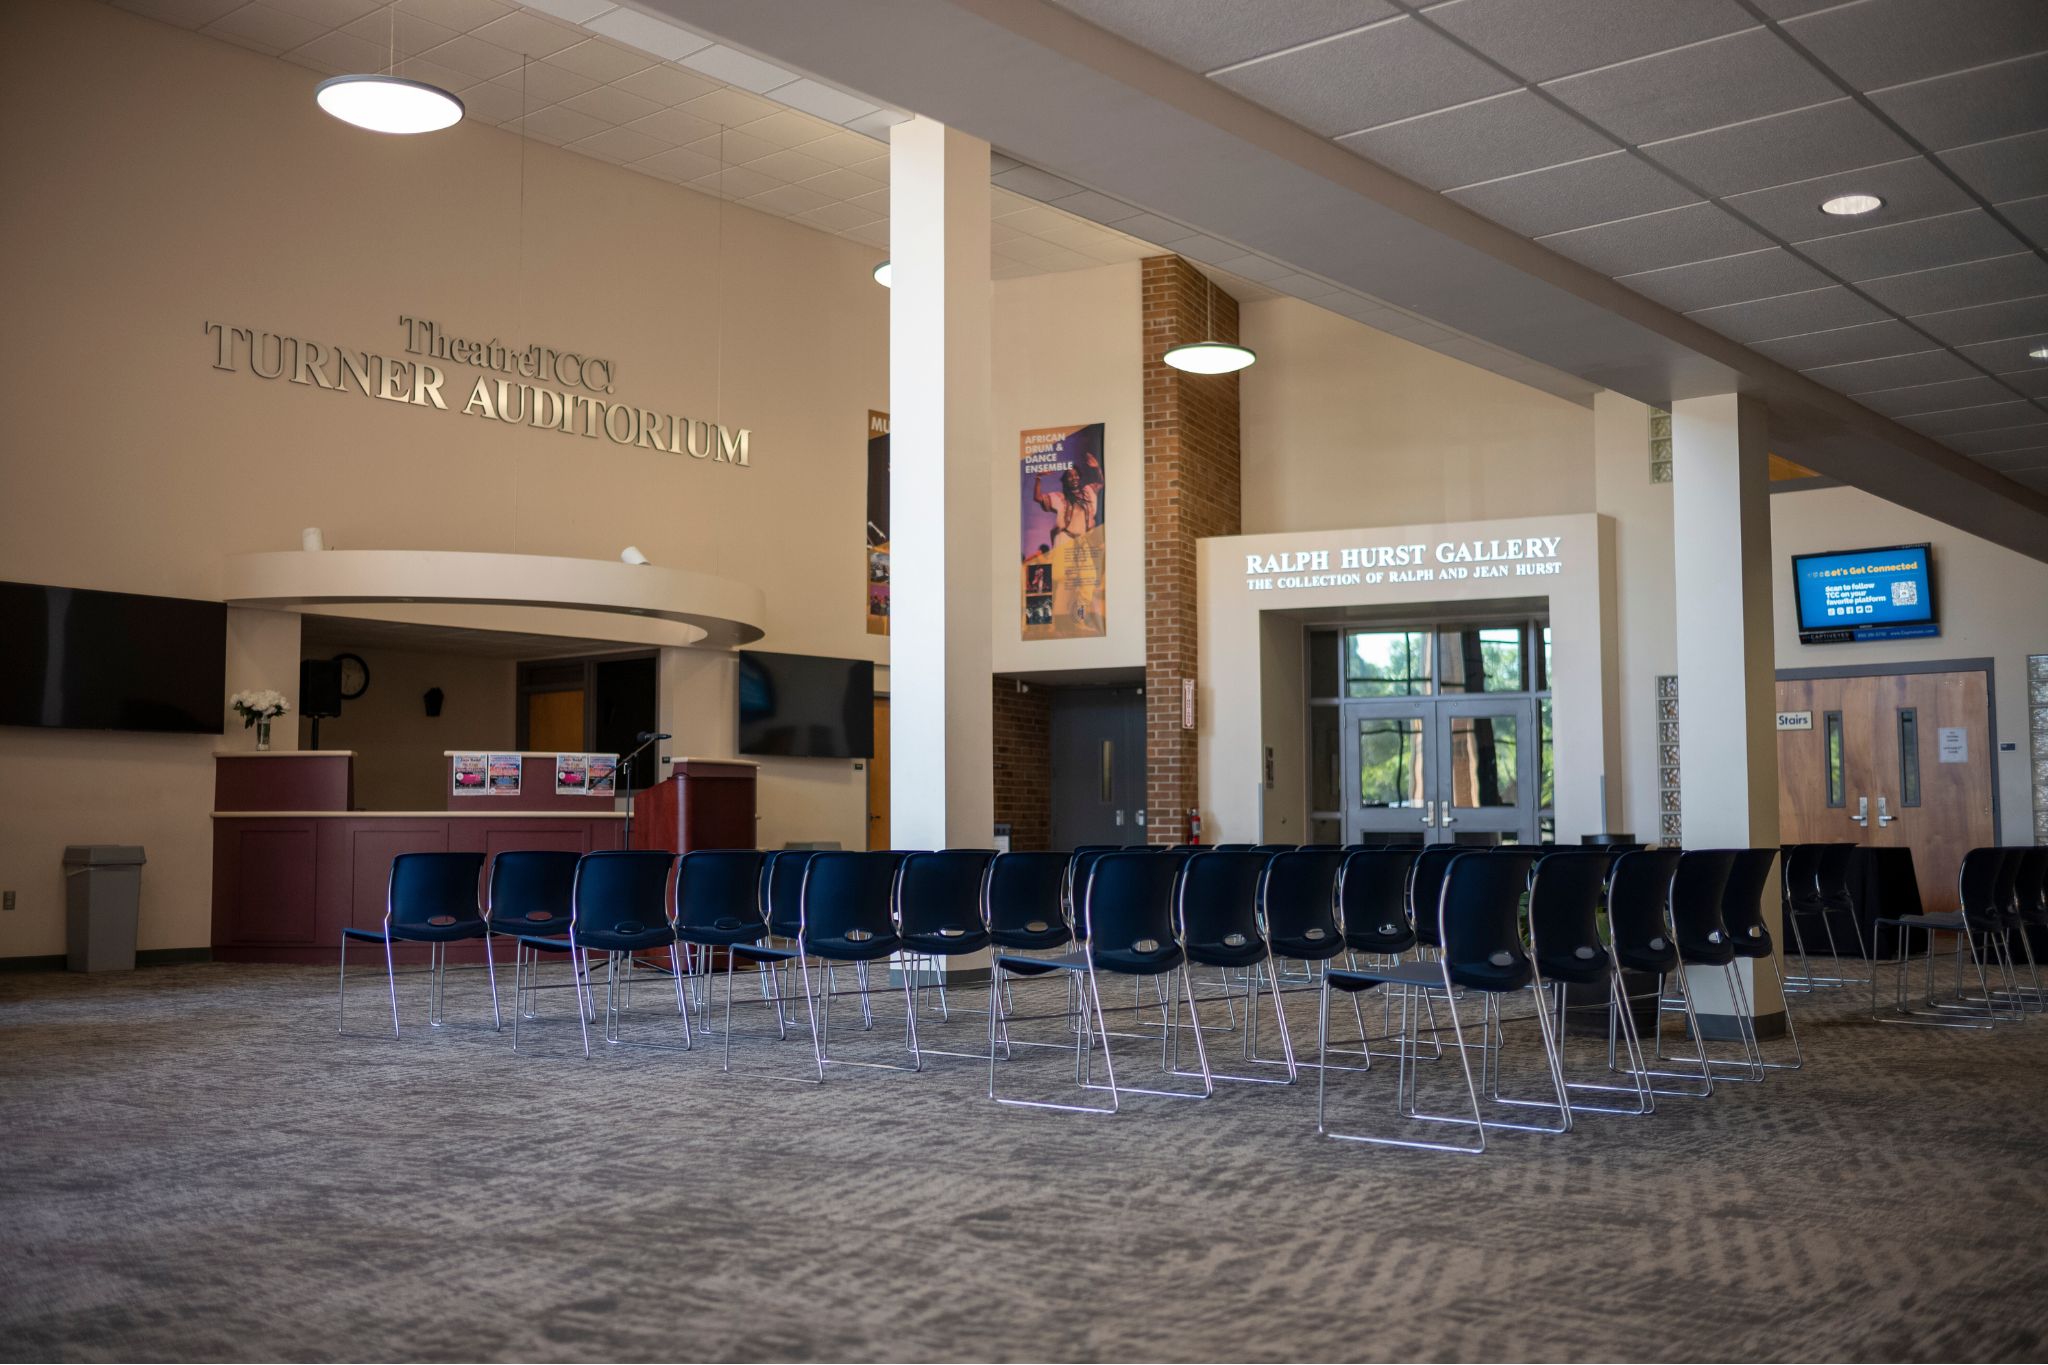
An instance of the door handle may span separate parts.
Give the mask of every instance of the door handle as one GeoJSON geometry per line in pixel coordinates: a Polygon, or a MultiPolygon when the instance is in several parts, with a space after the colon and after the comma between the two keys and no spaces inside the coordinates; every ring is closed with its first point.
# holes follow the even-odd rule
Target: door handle
{"type": "Polygon", "coordinates": [[[1424,813],[1421,818],[1422,824],[1426,827],[1435,827],[1435,822],[1434,814],[1435,806],[1434,800],[1426,800],[1424,813]]]}
{"type": "Polygon", "coordinates": [[[1439,821],[1440,825],[1447,828],[1456,822],[1456,818],[1451,813],[1452,808],[1450,803],[1447,799],[1443,804],[1443,810],[1439,821]]]}
{"type": "Polygon", "coordinates": [[[1868,808],[1869,802],[1867,796],[1859,796],[1857,813],[1849,817],[1860,826],[1868,829],[1868,808]]]}
{"type": "Polygon", "coordinates": [[[1115,826],[1119,828],[1123,827],[1124,823],[1124,811],[1120,808],[1115,811],[1115,826]]]}
{"type": "Polygon", "coordinates": [[[1881,829],[1898,818],[1888,812],[1888,798],[1881,794],[1878,798],[1878,807],[1877,818],[1881,829]]]}

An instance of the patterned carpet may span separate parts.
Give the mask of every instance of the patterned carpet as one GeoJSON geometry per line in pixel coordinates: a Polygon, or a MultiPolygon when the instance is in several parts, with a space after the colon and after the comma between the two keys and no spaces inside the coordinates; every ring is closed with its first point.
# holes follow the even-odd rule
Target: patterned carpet
{"type": "MultiPolygon", "coordinates": [[[[2040,1359],[2048,1344],[2048,1187],[2042,1164],[2048,1021],[1991,1035],[1875,1026],[1830,1000],[1799,1015],[1809,1067],[1700,1100],[1664,1099],[1653,1118],[1587,1117],[1566,1137],[1504,1133],[1476,1160],[1336,1143],[1313,1134],[1314,1087],[1225,1086],[1206,1104],[1134,1099],[1113,1119],[1008,1109],[987,1103],[976,1063],[936,1058],[924,1076],[845,1069],[817,1088],[720,1075],[715,1058],[615,1049],[582,1059],[566,993],[553,994],[520,1056],[490,1030],[480,974],[451,979],[446,1029],[426,1029],[420,977],[407,980],[405,1041],[377,1035],[382,986],[367,970],[337,1039],[332,974],[318,969],[206,965],[106,976],[0,975],[0,1357],[12,1359],[1844,1359],[2040,1359]]],[[[900,1004],[862,1036],[842,1002],[834,1045],[868,1057],[901,1036],[900,1004]]],[[[1387,1118],[1388,1077],[1343,1077],[1347,1122],[1387,1118]]],[[[737,1060],[799,1071],[808,1041],[739,1043],[737,1060]]],[[[1015,1084],[1051,1093],[1072,1072],[1051,1053],[1015,1067],[1015,1084]]],[[[659,987],[642,986],[630,1024],[668,1036],[659,987]]],[[[927,1045],[972,1048],[983,1024],[927,1027],[927,1045]]],[[[1122,1045],[1120,1079],[1144,1082],[1142,1044],[1122,1045]]]]}

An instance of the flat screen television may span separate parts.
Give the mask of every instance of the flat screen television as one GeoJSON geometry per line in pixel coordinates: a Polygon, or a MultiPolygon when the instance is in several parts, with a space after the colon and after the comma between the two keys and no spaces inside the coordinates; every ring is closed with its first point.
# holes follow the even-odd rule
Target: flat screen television
{"type": "Polygon", "coordinates": [[[1932,580],[1930,546],[1925,543],[1795,555],[1791,562],[1801,643],[1828,644],[1937,635],[1939,630],[1932,580]]]}
{"type": "Polygon", "coordinates": [[[874,744],[873,723],[874,667],[871,661],[739,650],[738,711],[739,751],[748,755],[836,758],[872,758],[874,744]]]}
{"type": "Polygon", "coordinates": [[[0,724],[57,728],[222,733],[224,716],[226,608],[221,602],[0,582],[0,724]]]}

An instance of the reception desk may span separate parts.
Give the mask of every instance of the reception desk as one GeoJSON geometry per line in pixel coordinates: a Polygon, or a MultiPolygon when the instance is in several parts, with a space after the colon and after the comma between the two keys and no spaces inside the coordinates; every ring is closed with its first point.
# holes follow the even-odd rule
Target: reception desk
{"type": "MultiPolygon", "coordinates": [[[[441,810],[351,811],[353,754],[345,751],[218,754],[213,822],[213,954],[216,960],[252,962],[334,962],[342,926],[376,929],[381,924],[392,858],[399,853],[438,851],[495,853],[516,848],[582,852],[623,847],[625,816],[608,802],[589,799],[537,808],[483,798],[441,810]]],[[[482,956],[479,946],[464,943],[452,957],[482,956]]],[[[424,958],[424,950],[411,949],[403,956],[424,958]]]]}

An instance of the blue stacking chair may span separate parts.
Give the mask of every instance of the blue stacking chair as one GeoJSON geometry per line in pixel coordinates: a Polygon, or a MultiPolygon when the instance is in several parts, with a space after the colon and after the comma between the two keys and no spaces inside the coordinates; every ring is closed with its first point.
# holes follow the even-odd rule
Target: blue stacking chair
{"type": "Polygon", "coordinates": [[[1719,968],[1734,1008],[1737,1037],[1743,1056],[1738,1060],[1708,1057],[1707,1068],[1736,1069],[1719,1080],[1759,1082],[1765,1078],[1747,992],[1741,978],[1734,940],[1722,916],[1728,883],[1742,849],[1712,849],[1683,851],[1671,886],[1670,909],[1673,932],[1683,969],[1675,976],[1692,1035],[1705,1054],[1706,1035],[1699,1025],[1694,976],[1705,978],[1709,969],[1719,968]]]}
{"type": "MultiPolygon", "coordinates": [[[[1360,847],[1345,850],[1339,869],[1336,891],[1337,916],[1344,942],[1347,965],[1356,966],[1360,953],[1371,959],[1398,960],[1416,947],[1419,941],[1407,905],[1417,857],[1417,849],[1360,847]]],[[[1362,1047],[1371,1052],[1358,993],[1350,997],[1362,1047]]],[[[1383,996],[1383,1030],[1392,1035],[1391,995],[1383,996]]]]}
{"type": "MultiPolygon", "coordinates": [[[[773,975],[773,965],[785,959],[783,950],[767,947],[771,931],[762,903],[761,886],[767,857],[753,849],[694,850],[676,860],[674,884],[674,921],[677,940],[688,948],[699,949],[708,968],[713,951],[723,950],[726,955],[722,1069],[731,1073],[733,979],[737,963],[744,960],[766,971],[764,1002],[774,1007],[778,1039],[787,1037],[780,988],[773,975]]],[[[700,1001],[700,1021],[708,1023],[710,992],[708,983],[700,1001]]]]}
{"type": "Polygon", "coordinates": [[[1402,994],[1395,1104],[1400,1116],[1474,1128],[1477,1142],[1469,1145],[1335,1131],[1326,1125],[1327,1068],[1319,1073],[1317,1131],[1344,1140],[1449,1152],[1483,1153],[1488,1129],[1565,1132],[1572,1121],[1548,1010],[1543,1006],[1541,978],[1523,943],[1519,924],[1522,899],[1529,883],[1530,856],[1468,852],[1450,859],[1439,894],[1435,937],[1442,949],[1439,959],[1360,968],[1326,967],[1319,1005],[1319,1063],[1327,1046],[1330,991],[1357,992],[1391,986],[1402,994]],[[1524,990],[1532,992],[1547,1076],[1555,1092],[1556,1126],[1507,1122],[1484,1116],[1458,1006],[1461,991],[1482,997],[1480,1052],[1485,1065],[1503,996],[1524,990]],[[1414,996],[1439,993],[1446,1002],[1470,1107],[1470,1116],[1423,1112],[1416,1091],[1420,1032],[1414,996]]]}
{"type": "MultiPolygon", "coordinates": [[[[1759,1061],[1764,1069],[1798,1070],[1803,1066],[1803,1057],[1798,1040],[1784,973],[1779,963],[1776,942],[1761,914],[1761,896],[1772,881],[1772,872],[1781,851],[1773,846],[1737,850],[1723,896],[1722,917],[1737,958],[1770,965],[1777,981],[1793,1055],[1792,1061],[1759,1061]]],[[[1758,1054],[1761,1059],[1761,1040],[1758,1041],[1758,1054]]]]}
{"type": "Polygon", "coordinates": [[[831,1001],[837,994],[855,994],[861,1001],[864,1028],[872,1028],[871,989],[867,969],[872,962],[885,961],[903,948],[893,916],[896,880],[905,854],[893,851],[847,852],[816,851],[805,865],[800,896],[800,921],[794,961],[800,975],[810,1016],[818,1080],[823,1081],[830,1065],[855,1066],[888,1070],[920,1070],[911,972],[904,973],[903,986],[906,1008],[906,1044],[912,1056],[912,1065],[835,1058],[830,1055],[831,1001]],[[856,989],[841,992],[830,969],[842,962],[857,967],[856,989]],[[821,967],[821,987],[814,992],[809,966],[814,959],[821,967]]]}
{"type": "MultiPolygon", "coordinates": [[[[894,909],[902,950],[921,959],[941,959],[972,955],[987,950],[991,942],[984,911],[987,878],[997,851],[993,850],[953,849],[910,853],[902,859],[894,890],[894,909]]],[[[949,1002],[943,975],[934,983],[927,982],[924,962],[913,961],[902,964],[910,985],[913,1010],[920,1008],[927,985],[935,985],[942,1021],[950,1020],[949,1002]]],[[[916,1056],[934,1055],[981,1058],[982,1054],[920,1048],[916,1056]]]]}
{"type": "MultiPolygon", "coordinates": [[[[566,936],[571,918],[576,867],[581,855],[572,851],[540,850],[510,850],[492,857],[486,879],[485,913],[488,924],[486,939],[487,962],[491,960],[492,940],[499,935],[512,938],[515,955],[515,1011],[533,1017],[527,1003],[528,991],[540,988],[530,983],[526,962],[530,951],[521,940],[522,936],[566,936]]],[[[575,967],[580,974],[581,962],[576,960],[575,967]]]]}
{"type": "MultiPolygon", "coordinates": [[[[1275,964],[1290,958],[1302,962],[1306,974],[1285,987],[1278,971],[1273,974],[1276,992],[1314,989],[1318,967],[1345,953],[1344,937],[1336,917],[1336,884],[1345,856],[1341,851],[1296,851],[1257,855],[1268,859],[1259,893],[1259,916],[1275,964]]],[[[1248,984],[1247,1001],[1248,1016],[1257,1014],[1260,983],[1255,976],[1248,984]]],[[[1254,1049],[1251,1060],[1270,1065],[1281,1064],[1281,1059],[1259,1057],[1254,1049]]]]}
{"type": "Polygon", "coordinates": [[[1989,846],[1968,850],[1958,868],[1958,911],[1900,915],[1878,919],[1873,932],[1889,927],[1901,930],[1896,999],[1890,1013],[1879,1012],[1875,964],[1872,971],[1872,1016],[1883,1022],[1962,1028],[1990,1029],[2002,1018],[2018,1021],[2024,1009],[2011,991],[2010,960],[2003,950],[2003,936],[2017,919],[2016,907],[2001,903],[2001,896],[2012,898],[2017,890],[2016,872],[2008,872],[2007,850],[1989,846]],[[1957,986],[1949,1000],[1936,1000],[1933,985],[1934,934],[1945,931],[1955,936],[1957,986]],[[1926,930],[1926,1009],[1914,1010],[1907,1005],[1907,979],[1913,962],[1905,947],[1908,929],[1926,930]],[[1975,975],[1980,994],[1972,998],[1962,995],[1962,969],[1966,959],[1975,975]],[[2008,972],[2006,993],[1994,990],[1991,970],[2008,972]]]}
{"type": "MultiPolygon", "coordinates": [[[[607,979],[603,1038],[608,1044],[627,1044],[620,1034],[620,1012],[626,1007],[634,954],[667,947],[685,1049],[691,1045],[689,1016],[685,998],[682,956],[670,915],[669,882],[674,858],[664,851],[618,850],[587,853],[579,859],[572,889],[572,913],[566,936],[522,935],[521,944],[537,951],[566,952],[575,965],[580,1003],[579,1018],[585,1055],[589,1055],[588,1019],[596,1012],[587,969],[581,965],[586,953],[601,952],[605,957],[607,979]]],[[[515,1050],[518,1045],[520,1016],[515,1012],[515,1050]]],[[[633,1042],[632,1046],[672,1046],[633,1042]]]]}
{"type": "Polygon", "coordinates": [[[1077,1045],[1077,1081],[1084,1090],[1109,1091],[1108,1106],[1016,1099],[995,1094],[995,1049],[990,1050],[990,1094],[998,1103],[1075,1112],[1115,1113],[1123,1094],[1143,1094],[1182,1099],[1205,1098],[1214,1092],[1198,1010],[1174,922],[1174,898],[1183,860],[1138,853],[1108,853],[1095,860],[1079,893],[1083,950],[1050,957],[996,952],[991,992],[996,992],[1001,973],[1058,970],[1081,975],[1084,1017],[1077,1045]],[[1178,1039],[1176,999],[1185,994],[1201,1067],[1202,1089],[1198,1092],[1118,1086],[1115,1075],[1100,979],[1104,974],[1142,978],[1166,976],[1170,985],[1165,995],[1172,1025],[1161,1036],[1161,1071],[1172,1071],[1178,1039]],[[1091,1075],[1094,1044],[1100,1039],[1106,1082],[1096,1082],[1091,1075]]]}
{"type": "MultiPolygon", "coordinates": [[[[1653,999],[1657,1005],[1654,1039],[1656,1060],[1684,1062],[1698,1070],[1675,1071],[1648,1065],[1649,1058],[1636,1070],[1639,1076],[1696,1082],[1697,1090],[1652,1086],[1652,1095],[1700,1098],[1711,1094],[1713,1079],[1703,1040],[1687,1014],[1685,1032],[1696,1044],[1696,1056],[1671,1058],[1663,1049],[1661,1019],[1667,1004],[1666,986],[1672,977],[1682,978],[1681,962],[1671,926],[1671,894],[1683,854],[1675,848],[1628,851],[1612,859],[1607,876],[1606,903],[1611,951],[1622,970],[1656,978],[1654,991],[1627,996],[1632,1005],[1636,998],[1653,999]]],[[[1682,1011],[1691,997],[1681,995],[1678,1005],[1682,1011]]]]}
{"type": "MultiPolygon", "coordinates": [[[[1261,893],[1271,859],[1264,852],[1202,852],[1186,861],[1176,895],[1176,925],[1190,967],[1214,967],[1225,972],[1248,973],[1253,983],[1246,999],[1256,1000],[1258,980],[1263,977],[1272,992],[1274,1018],[1282,1047],[1285,1078],[1210,1071],[1214,1079],[1270,1084],[1293,1084],[1298,1072],[1275,961],[1259,916],[1261,893]]],[[[1242,1048],[1245,1060],[1257,1062],[1258,1015],[1248,1009],[1242,1048]]]]}
{"type": "Polygon", "coordinates": [[[1634,1107],[1573,1102],[1573,1111],[1645,1115],[1655,1110],[1619,961],[1599,930],[1599,914],[1611,859],[1603,849],[1558,851],[1539,857],[1530,880],[1528,909],[1530,950],[1543,983],[1553,992],[1559,1058],[1562,1066],[1569,1009],[1606,1009],[1608,1021],[1607,1068],[1617,1071],[1615,1051],[1624,1052],[1632,1085],[1566,1079],[1565,1091],[1633,1095],[1634,1107]],[[1605,988],[1605,998],[1573,1007],[1566,998],[1571,987],[1605,988]]]}
{"type": "MultiPolygon", "coordinates": [[[[1068,1011],[1071,1019],[1075,1005],[1074,973],[1061,971],[1056,963],[1039,961],[1040,956],[1071,947],[1075,939],[1066,915],[1067,881],[1073,855],[1050,851],[1019,851],[998,854],[990,864],[983,888],[983,918],[992,948],[1008,955],[1012,965],[1006,969],[991,965],[989,1015],[991,1065],[1000,1046],[1005,1057],[1013,1043],[1008,1035],[1006,1015],[1015,1005],[1003,973],[1022,979],[1038,979],[1057,972],[1068,986],[1068,1011]]],[[[1070,1045],[1018,1042],[1016,1046],[1065,1048],[1070,1045]]],[[[994,1098],[992,1073],[990,1098],[994,1098]]]]}
{"type": "MultiPolygon", "coordinates": [[[[394,1038],[400,1035],[393,944],[399,942],[424,943],[429,949],[429,1025],[442,1026],[447,943],[471,939],[487,939],[488,928],[479,903],[479,885],[484,863],[483,853],[448,852],[398,854],[393,860],[387,886],[387,903],[381,926],[377,931],[347,927],[341,929],[338,1032],[342,1031],[345,1018],[346,947],[350,940],[382,943],[386,962],[394,1038]]],[[[494,1025],[500,1020],[494,968],[489,969],[494,1025]]]]}

